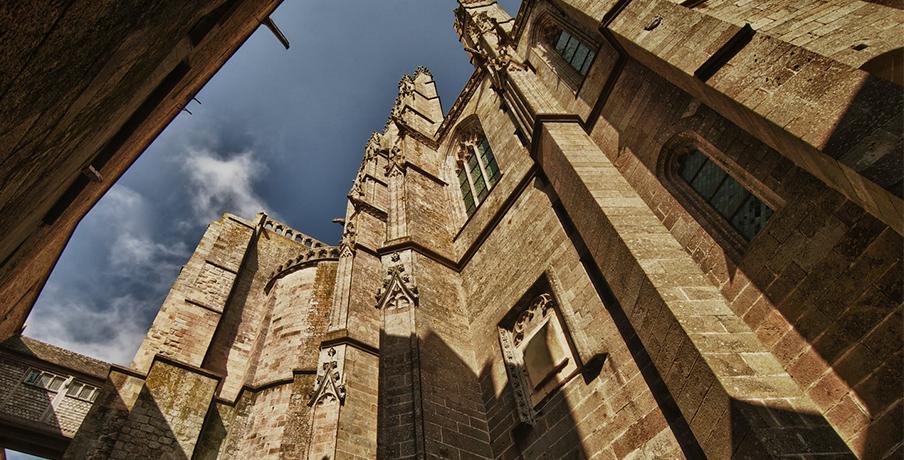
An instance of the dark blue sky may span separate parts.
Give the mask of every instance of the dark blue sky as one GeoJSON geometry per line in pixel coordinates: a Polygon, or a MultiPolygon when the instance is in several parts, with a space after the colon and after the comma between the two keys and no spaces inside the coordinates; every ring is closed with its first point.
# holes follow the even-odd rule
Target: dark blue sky
{"type": "MultiPolygon", "coordinates": [[[[446,111],[473,70],[452,29],[455,1],[425,0],[287,0],[272,16],[291,41],[291,48],[285,51],[265,27],[258,30],[197,96],[201,103],[194,102],[171,124],[79,225],[27,322],[27,335],[105,360],[128,364],[179,270],[193,250],[208,223],[226,210],[249,218],[262,209],[298,229],[327,242],[336,243],[340,228],[329,221],[344,214],[346,195],[360,163],[365,142],[373,131],[382,129],[397,92],[398,79],[423,64],[433,72],[446,111]]],[[[521,0],[499,1],[513,15],[521,0]]]]}

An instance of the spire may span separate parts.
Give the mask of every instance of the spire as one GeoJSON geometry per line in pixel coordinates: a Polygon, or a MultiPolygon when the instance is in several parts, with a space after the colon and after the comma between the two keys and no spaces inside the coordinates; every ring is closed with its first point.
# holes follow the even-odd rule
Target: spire
{"type": "Polygon", "coordinates": [[[432,137],[443,120],[442,108],[436,91],[432,73],[425,66],[418,66],[413,74],[404,74],[398,84],[398,94],[389,115],[384,133],[394,121],[418,131],[425,136],[432,137]]]}
{"type": "Polygon", "coordinates": [[[511,31],[515,21],[493,0],[459,0],[460,5],[455,11],[455,29],[465,50],[469,54],[472,64],[479,68],[484,68],[489,71],[491,77],[498,88],[503,87],[500,72],[511,70],[521,70],[525,68],[516,54],[511,36],[511,31]]]}
{"type": "Polygon", "coordinates": [[[494,0],[458,0],[459,6],[454,10],[455,16],[454,28],[460,40],[466,46],[465,38],[468,26],[474,22],[471,18],[482,15],[494,21],[497,26],[507,35],[510,36],[514,23],[514,19],[494,0]]]}

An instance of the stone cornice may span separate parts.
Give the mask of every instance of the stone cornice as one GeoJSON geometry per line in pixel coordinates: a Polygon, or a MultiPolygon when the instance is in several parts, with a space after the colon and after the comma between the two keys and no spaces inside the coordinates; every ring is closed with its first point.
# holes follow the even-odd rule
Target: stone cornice
{"type": "Polygon", "coordinates": [[[375,356],[379,356],[379,347],[366,342],[362,339],[352,336],[349,330],[345,329],[340,329],[338,330],[330,331],[323,336],[320,347],[322,349],[338,345],[347,345],[375,356]]]}

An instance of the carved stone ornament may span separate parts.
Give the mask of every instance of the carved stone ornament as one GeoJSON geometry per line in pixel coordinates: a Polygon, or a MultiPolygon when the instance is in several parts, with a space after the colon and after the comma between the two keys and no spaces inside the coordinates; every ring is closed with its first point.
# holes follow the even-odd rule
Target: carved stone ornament
{"type": "Polygon", "coordinates": [[[357,233],[355,225],[353,221],[349,220],[345,225],[339,246],[340,253],[340,257],[346,257],[352,254],[355,248],[355,245],[357,233]]]}
{"type": "Polygon", "coordinates": [[[420,65],[416,67],[415,73],[414,75],[416,76],[421,73],[425,74],[431,77],[432,78],[433,77],[432,73],[426,66],[420,65]]]}
{"type": "Polygon", "coordinates": [[[400,174],[405,175],[406,160],[404,154],[399,151],[398,147],[394,146],[390,152],[389,160],[384,168],[384,174],[388,177],[400,174]]]}
{"type": "Polygon", "coordinates": [[[555,47],[558,38],[562,30],[552,21],[547,21],[542,24],[540,32],[540,36],[543,41],[553,47],[555,47]]]}
{"type": "Polygon", "coordinates": [[[465,50],[471,57],[476,66],[486,68],[497,87],[502,88],[502,78],[500,74],[503,71],[521,71],[527,69],[524,65],[513,58],[514,54],[508,35],[499,25],[497,21],[484,12],[480,12],[467,22],[466,32],[467,40],[463,40],[465,50]],[[488,49],[488,44],[493,49],[488,49]]]}
{"type": "MultiPolygon", "coordinates": [[[[351,189],[347,197],[355,199],[362,199],[365,195],[364,185],[365,179],[365,166],[366,165],[362,164],[357,173],[351,189]]],[[[369,159],[366,152],[364,162],[366,163],[369,159]]]]}
{"type": "Polygon", "coordinates": [[[399,93],[398,91],[399,98],[403,99],[413,95],[415,90],[415,84],[413,78],[409,75],[405,74],[400,80],[398,85],[399,93]]]}
{"type": "Polygon", "coordinates": [[[481,139],[482,136],[480,128],[475,124],[465,129],[463,129],[459,135],[456,149],[457,164],[459,167],[463,167],[467,160],[474,152],[481,139]]]}
{"type": "Polygon", "coordinates": [[[514,394],[519,421],[525,424],[532,426],[536,424],[536,416],[531,403],[531,390],[524,372],[523,373],[524,364],[521,358],[521,354],[516,351],[512,336],[512,332],[502,328],[499,329],[500,343],[502,348],[504,361],[512,390],[514,394]]]}
{"type": "Polygon", "coordinates": [[[346,395],[346,388],[339,370],[339,364],[335,357],[337,351],[333,348],[330,348],[327,353],[320,366],[313,390],[310,394],[308,405],[322,404],[332,401],[337,401],[343,405],[346,395]]]}
{"type": "Polygon", "coordinates": [[[406,273],[404,264],[401,260],[399,253],[394,253],[391,257],[391,261],[392,265],[387,269],[382,286],[376,295],[377,302],[376,307],[379,309],[403,308],[409,306],[417,307],[419,298],[416,284],[412,276],[406,273]]]}
{"type": "Polygon", "coordinates": [[[550,294],[544,293],[539,296],[532,304],[519,315],[512,329],[512,340],[515,347],[519,346],[524,337],[525,330],[531,330],[533,325],[541,321],[551,312],[554,305],[554,300],[550,294]]]}
{"type": "Polygon", "coordinates": [[[364,160],[365,162],[371,160],[379,151],[381,144],[382,138],[382,134],[375,132],[373,132],[371,136],[368,140],[365,147],[365,153],[364,160]]]}
{"type": "Polygon", "coordinates": [[[555,303],[554,298],[549,293],[543,293],[536,297],[533,302],[519,314],[512,325],[498,328],[503,358],[516,403],[519,419],[523,424],[534,425],[536,421],[532,400],[533,389],[529,385],[522,354],[518,349],[525,337],[525,331],[531,331],[553,312],[555,303]]]}

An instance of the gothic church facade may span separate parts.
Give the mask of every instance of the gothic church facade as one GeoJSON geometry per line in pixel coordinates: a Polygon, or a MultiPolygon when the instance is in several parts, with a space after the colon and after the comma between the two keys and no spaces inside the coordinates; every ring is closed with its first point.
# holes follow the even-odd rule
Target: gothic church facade
{"type": "Polygon", "coordinates": [[[445,116],[430,71],[421,68],[403,78],[386,127],[369,139],[350,192],[340,245],[327,245],[263,214],[250,219],[228,214],[211,224],[176,281],[129,369],[114,366],[64,458],[302,458],[311,460],[361,458],[639,458],[894,457],[902,454],[902,145],[900,48],[904,39],[904,11],[878,3],[816,1],[525,0],[515,19],[491,0],[460,0],[454,26],[476,70],[445,116]]]}

